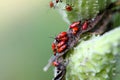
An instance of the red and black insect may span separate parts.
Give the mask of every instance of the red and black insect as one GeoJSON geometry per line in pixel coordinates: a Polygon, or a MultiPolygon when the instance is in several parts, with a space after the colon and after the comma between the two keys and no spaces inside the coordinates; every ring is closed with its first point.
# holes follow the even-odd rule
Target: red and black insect
{"type": "Polygon", "coordinates": [[[55,38],[57,42],[63,41],[67,41],[68,40],[67,33],[68,32],[61,32],[61,34],[60,32],[56,38],[55,38]]]}
{"type": "Polygon", "coordinates": [[[72,27],[72,34],[76,35],[79,30],[79,28],[78,27],[74,27],[73,29],[72,27]]]}
{"type": "Polygon", "coordinates": [[[73,23],[72,23],[69,28],[71,29],[72,33],[72,34],[76,35],[79,30],[80,21],[78,21],[73,23]]]}
{"type": "Polygon", "coordinates": [[[64,51],[67,47],[67,43],[66,45],[65,41],[62,41],[58,43],[52,43],[52,49],[54,53],[55,56],[57,52],[58,54],[59,52],[59,54],[64,51]]]}
{"type": "Polygon", "coordinates": [[[55,53],[60,53],[64,51],[67,47],[68,34],[67,36],[68,33],[66,32],[60,32],[62,33],[59,33],[57,37],[56,37],[54,42],[52,44],[52,49],[54,53],[55,56],[57,54],[55,53]]]}
{"type": "Polygon", "coordinates": [[[65,44],[56,50],[58,51],[56,52],[60,53],[64,51],[67,47],[67,45],[65,44]]]}
{"type": "Polygon", "coordinates": [[[63,41],[59,42],[56,46],[58,47],[56,48],[59,48],[65,44],[65,41],[63,41]]]}

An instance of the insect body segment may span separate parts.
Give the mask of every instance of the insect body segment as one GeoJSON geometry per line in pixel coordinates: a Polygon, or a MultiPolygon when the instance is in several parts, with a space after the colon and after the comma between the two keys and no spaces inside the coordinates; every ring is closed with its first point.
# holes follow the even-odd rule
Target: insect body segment
{"type": "Polygon", "coordinates": [[[83,23],[82,30],[86,30],[88,27],[88,21],[86,21],[83,23]]]}
{"type": "Polygon", "coordinates": [[[66,5],[65,9],[67,9],[65,10],[69,12],[73,10],[72,6],[68,5],[66,5]]]}
{"type": "Polygon", "coordinates": [[[56,41],[59,41],[57,42],[62,41],[67,41],[67,32],[61,32],[61,34],[60,32],[56,38],[56,41]]]}
{"type": "Polygon", "coordinates": [[[73,29],[72,27],[72,34],[76,35],[79,30],[79,28],[78,27],[74,27],[73,29]]]}
{"type": "Polygon", "coordinates": [[[78,21],[73,23],[72,23],[69,28],[73,28],[79,25],[81,23],[78,21]]]}
{"type": "Polygon", "coordinates": [[[64,42],[68,41],[68,37],[64,37],[62,38],[61,38],[57,41],[66,41],[64,42]]]}
{"type": "Polygon", "coordinates": [[[75,23],[71,24],[69,28],[72,30],[72,34],[76,35],[79,30],[80,21],[79,23],[79,21],[77,22],[73,22],[75,23]]]}
{"type": "Polygon", "coordinates": [[[62,41],[58,43],[57,46],[57,52],[60,53],[64,51],[67,47],[66,43],[64,42],[66,41],[62,41]]]}
{"type": "Polygon", "coordinates": [[[67,47],[66,43],[65,45],[64,45],[57,49],[57,52],[60,53],[64,51],[67,47]]]}
{"type": "Polygon", "coordinates": [[[60,32],[62,33],[58,34],[57,38],[61,38],[67,36],[67,32],[60,32]]]}
{"type": "Polygon", "coordinates": [[[57,48],[59,48],[65,44],[65,41],[62,41],[57,44],[57,48]]]}
{"type": "Polygon", "coordinates": [[[55,55],[57,51],[56,46],[56,44],[54,43],[52,43],[52,49],[54,53],[54,55],[55,55]]]}

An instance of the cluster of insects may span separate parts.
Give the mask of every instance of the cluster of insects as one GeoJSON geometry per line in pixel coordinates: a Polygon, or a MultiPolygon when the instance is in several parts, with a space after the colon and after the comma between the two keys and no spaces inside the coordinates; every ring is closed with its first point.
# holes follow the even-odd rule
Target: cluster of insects
{"type": "MultiPolygon", "coordinates": [[[[50,1],[49,4],[50,8],[56,8],[56,6],[58,3],[62,3],[62,0],[56,0],[54,1],[50,1]]],[[[69,12],[73,10],[72,5],[68,3],[65,7],[65,10],[69,12]]],[[[67,1],[65,2],[70,2],[68,1],[67,1]]]]}
{"type": "MultiPolygon", "coordinates": [[[[67,60],[66,61],[65,56],[69,50],[73,48],[79,41],[79,40],[81,37],[81,35],[87,32],[93,33],[102,34],[106,31],[106,28],[110,21],[113,14],[116,12],[120,11],[119,9],[117,10],[112,10],[111,7],[115,6],[115,3],[111,4],[108,8],[103,11],[100,12],[96,17],[92,19],[88,19],[83,21],[76,21],[74,22],[69,26],[67,31],[60,32],[55,38],[52,44],[52,49],[54,54],[50,59],[48,65],[43,69],[46,70],[47,70],[52,63],[53,67],[54,65],[56,70],[56,76],[55,74],[54,80],[64,80],[64,78],[66,71],[66,67],[69,62],[69,60],[67,60]]],[[[51,8],[54,7],[54,4],[51,0],[50,5],[51,8]]],[[[57,2],[62,2],[62,0],[57,0],[54,2],[59,3],[57,2]]],[[[67,10],[68,11],[71,9],[67,7],[66,11],[67,10]]]]}

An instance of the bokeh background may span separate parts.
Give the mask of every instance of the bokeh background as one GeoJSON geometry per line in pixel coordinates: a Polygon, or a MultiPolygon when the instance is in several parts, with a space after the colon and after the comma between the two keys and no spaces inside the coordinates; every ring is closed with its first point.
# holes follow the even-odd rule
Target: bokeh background
{"type": "Polygon", "coordinates": [[[51,45],[51,44],[54,39],[48,37],[55,37],[58,33],[67,29],[68,25],[64,22],[62,18],[56,10],[52,9],[49,8],[49,0],[0,0],[0,80],[51,80],[53,77],[53,67],[52,67],[46,72],[43,71],[43,67],[47,64],[48,60],[52,54],[51,45]]]}

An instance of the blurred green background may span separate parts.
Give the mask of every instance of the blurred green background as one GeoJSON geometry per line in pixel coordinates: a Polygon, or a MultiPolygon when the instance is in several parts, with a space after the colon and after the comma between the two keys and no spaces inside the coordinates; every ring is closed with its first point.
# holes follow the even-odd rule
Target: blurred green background
{"type": "Polygon", "coordinates": [[[51,44],[54,39],[48,37],[55,37],[58,33],[67,29],[68,25],[64,22],[59,14],[56,10],[52,9],[49,8],[49,0],[0,0],[0,80],[51,80],[53,77],[53,69],[51,68],[46,72],[43,71],[43,67],[46,65],[48,60],[52,54],[51,45],[51,44]]]}

